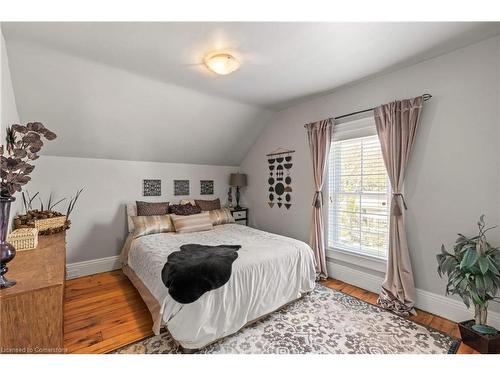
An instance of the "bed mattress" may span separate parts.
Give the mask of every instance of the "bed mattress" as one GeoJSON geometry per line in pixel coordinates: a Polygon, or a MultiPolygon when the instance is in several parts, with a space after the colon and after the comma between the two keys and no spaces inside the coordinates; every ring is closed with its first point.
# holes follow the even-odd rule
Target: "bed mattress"
{"type": "Polygon", "coordinates": [[[133,271],[126,273],[136,279],[134,283],[145,300],[152,314],[154,323],[153,331],[158,334],[161,326],[166,326],[173,337],[184,349],[199,349],[216,340],[236,332],[249,322],[257,319],[300,297],[313,289],[315,282],[315,272],[312,249],[306,244],[297,240],[235,224],[219,225],[208,231],[181,234],[173,233],[154,234],[128,240],[123,253],[124,270],[128,268],[133,271]],[[228,282],[220,288],[207,292],[194,302],[187,304],[178,303],[170,296],[161,278],[161,272],[170,253],[178,251],[182,244],[195,243],[206,245],[241,245],[238,256],[232,267],[232,274],[228,282]]]}

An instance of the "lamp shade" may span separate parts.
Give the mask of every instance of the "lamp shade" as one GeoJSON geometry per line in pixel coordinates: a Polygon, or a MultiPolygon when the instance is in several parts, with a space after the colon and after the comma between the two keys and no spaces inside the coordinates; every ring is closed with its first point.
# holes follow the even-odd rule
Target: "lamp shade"
{"type": "Polygon", "coordinates": [[[234,173],[230,175],[230,178],[229,185],[234,186],[243,187],[247,185],[247,176],[246,174],[234,173]]]}

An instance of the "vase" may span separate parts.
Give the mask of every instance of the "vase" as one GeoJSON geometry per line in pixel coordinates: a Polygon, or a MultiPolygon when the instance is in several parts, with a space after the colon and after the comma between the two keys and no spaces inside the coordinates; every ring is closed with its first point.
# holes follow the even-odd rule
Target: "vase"
{"type": "Polygon", "coordinates": [[[0,289],[8,288],[16,284],[15,280],[10,280],[6,279],[5,275],[8,271],[7,264],[15,257],[16,253],[14,246],[10,244],[6,241],[9,221],[10,209],[11,203],[16,199],[11,196],[0,196],[0,289]]]}

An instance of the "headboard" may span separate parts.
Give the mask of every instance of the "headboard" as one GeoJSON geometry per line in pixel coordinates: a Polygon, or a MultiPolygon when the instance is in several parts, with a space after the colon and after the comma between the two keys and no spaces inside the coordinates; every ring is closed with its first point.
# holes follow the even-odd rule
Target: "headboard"
{"type": "Polygon", "coordinates": [[[131,203],[127,203],[126,206],[127,220],[129,233],[133,232],[134,228],[134,224],[132,218],[132,216],[137,216],[137,207],[135,202],[131,203]]]}

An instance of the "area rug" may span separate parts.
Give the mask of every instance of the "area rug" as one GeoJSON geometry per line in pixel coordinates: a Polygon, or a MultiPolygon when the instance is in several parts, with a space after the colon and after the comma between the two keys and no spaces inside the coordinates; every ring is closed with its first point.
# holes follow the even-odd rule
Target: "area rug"
{"type": "MultiPolygon", "coordinates": [[[[232,335],[202,349],[197,353],[208,354],[306,354],[310,353],[325,354],[437,354],[456,353],[460,340],[428,327],[416,323],[336,290],[317,284],[312,292],[295,302],[232,335]]],[[[181,351],[167,331],[159,335],[150,337],[115,351],[116,354],[167,354],[180,353],[181,351]]]]}

